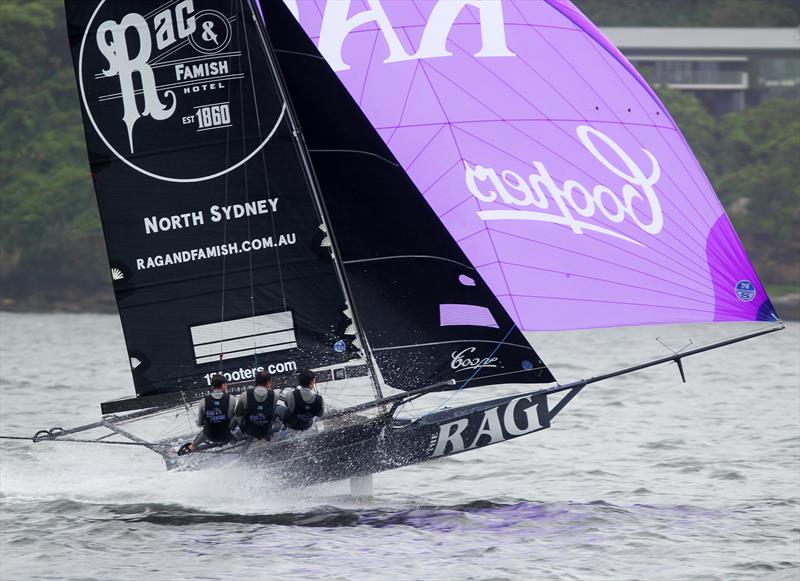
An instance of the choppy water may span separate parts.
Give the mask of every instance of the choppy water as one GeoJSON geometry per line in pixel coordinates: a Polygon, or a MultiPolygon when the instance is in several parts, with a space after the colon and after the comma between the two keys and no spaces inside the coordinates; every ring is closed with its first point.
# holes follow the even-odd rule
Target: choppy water
{"type": "MultiPolygon", "coordinates": [[[[159,456],[136,448],[58,443],[0,441],[0,579],[195,579],[292,577],[306,579],[800,579],[800,326],[793,324],[785,331],[685,361],[689,382],[682,385],[673,365],[588,387],[556,420],[548,431],[452,458],[375,476],[375,496],[366,502],[350,498],[343,483],[300,491],[276,489],[247,467],[191,473],[165,473],[159,456]]],[[[0,433],[28,435],[40,427],[75,425],[97,420],[100,401],[132,393],[117,317],[94,315],[14,315],[0,314],[0,433]]],[[[535,345],[563,382],[666,353],[656,336],[675,349],[684,346],[686,336],[707,341],[708,326],[676,329],[616,330],[532,337],[535,345]]],[[[741,327],[715,326],[717,336],[733,336],[741,327]]]]}

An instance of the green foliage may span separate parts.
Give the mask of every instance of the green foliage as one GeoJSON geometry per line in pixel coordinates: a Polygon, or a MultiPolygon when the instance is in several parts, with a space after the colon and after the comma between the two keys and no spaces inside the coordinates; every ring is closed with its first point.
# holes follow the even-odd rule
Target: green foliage
{"type": "Polygon", "coordinates": [[[81,120],[67,40],[62,1],[58,0],[21,1],[0,3],[0,108],[3,112],[0,124],[0,273],[5,291],[16,289],[23,293],[38,287],[64,284],[89,288],[105,280],[102,249],[93,241],[99,232],[99,221],[88,167],[81,120]]]}
{"type": "Polygon", "coordinates": [[[800,253],[800,172],[797,161],[800,157],[800,103],[793,100],[773,100],[739,113],[732,113],[717,121],[692,94],[660,87],[657,92],[680,128],[705,171],[762,276],[774,282],[791,283],[800,279],[800,270],[797,257],[800,253]]]}
{"type": "Polygon", "coordinates": [[[722,121],[720,127],[721,139],[717,157],[720,177],[716,184],[718,194],[727,208],[735,225],[759,262],[763,264],[764,275],[776,281],[797,281],[798,257],[800,253],[800,174],[797,169],[800,158],[800,105],[797,101],[775,100],[766,102],[741,114],[729,114],[722,121]]]}
{"type": "Polygon", "coordinates": [[[795,0],[575,0],[575,4],[598,26],[642,26],[687,27],[794,27],[800,25],[800,4],[795,0]]]}

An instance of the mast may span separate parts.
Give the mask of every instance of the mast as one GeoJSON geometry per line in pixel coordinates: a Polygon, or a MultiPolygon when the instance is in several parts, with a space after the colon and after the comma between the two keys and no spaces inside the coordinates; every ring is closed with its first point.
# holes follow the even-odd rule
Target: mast
{"type": "Polygon", "coordinates": [[[286,91],[292,96],[292,116],[301,127],[320,193],[327,207],[327,218],[335,230],[337,255],[347,275],[348,290],[358,305],[359,326],[368,339],[370,353],[380,381],[405,392],[454,378],[460,386],[477,387],[502,383],[551,383],[555,379],[494,294],[439,219],[399,161],[387,147],[384,139],[283,2],[262,2],[256,6],[269,26],[269,41],[286,91]],[[476,372],[473,362],[494,359],[476,372]]]}
{"type": "Polygon", "coordinates": [[[331,244],[331,253],[336,273],[347,300],[347,304],[354,327],[367,363],[369,374],[377,399],[383,398],[383,393],[377,378],[375,363],[369,348],[369,344],[359,322],[356,305],[342,264],[338,247],[327,209],[318,184],[302,133],[289,94],[285,87],[283,77],[275,58],[271,44],[265,30],[265,23],[260,23],[253,0],[245,0],[249,9],[268,61],[276,87],[287,108],[287,115],[295,142],[295,145],[303,167],[305,177],[311,191],[316,206],[326,230],[326,234],[331,244]]]}

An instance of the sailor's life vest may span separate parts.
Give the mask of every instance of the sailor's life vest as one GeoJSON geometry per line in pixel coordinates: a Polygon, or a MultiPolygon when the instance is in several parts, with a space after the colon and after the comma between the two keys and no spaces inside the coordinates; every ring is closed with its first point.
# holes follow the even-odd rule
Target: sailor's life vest
{"type": "Polygon", "coordinates": [[[291,412],[287,411],[284,418],[284,424],[289,428],[295,430],[308,430],[313,424],[314,418],[320,416],[322,411],[322,398],[319,394],[315,394],[315,398],[310,403],[305,401],[302,396],[299,388],[295,388],[291,395],[294,399],[294,406],[291,412]]]}
{"type": "Polygon", "coordinates": [[[250,389],[246,391],[246,404],[242,421],[241,428],[242,432],[256,439],[270,439],[272,424],[274,417],[274,411],[275,395],[273,390],[268,390],[267,396],[263,402],[258,402],[255,397],[254,390],[250,389]]]}
{"type": "Polygon", "coordinates": [[[205,397],[205,413],[204,418],[203,431],[207,439],[211,441],[220,442],[228,441],[231,437],[230,430],[229,404],[230,396],[226,392],[219,400],[210,395],[205,397]]]}

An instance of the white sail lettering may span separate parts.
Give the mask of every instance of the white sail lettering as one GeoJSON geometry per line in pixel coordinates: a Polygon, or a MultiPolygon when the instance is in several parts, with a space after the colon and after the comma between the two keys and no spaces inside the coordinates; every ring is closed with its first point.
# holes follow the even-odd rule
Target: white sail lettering
{"type": "Polygon", "coordinates": [[[504,201],[519,205],[528,205],[535,204],[535,200],[533,194],[526,181],[518,173],[508,170],[504,170],[501,174],[506,184],[513,189],[523,194],[523,198],[519,199],[513,196],[503,188],[503,192],[505,192],[504,201]]]}
{"type": "Polygon", "coordinates": [[[457,371],[463,371],[486,367],[497,367],[498,357],[487,357],[483,358],[477,357],[469,357],[468,355],[472,354],[476,351],[476,347],[468,347],[459,352],[453,352],[451,355],[451,368],[457,371]]]}
{"type": "Polygon", "coordinates": [[[145,233],[147,234],[201,225],[205,224],[203,212],[199,211],[163,217],[152,216],[144,218],[145,233]]]}
{"type": "MultiPolygon", "coordinates": [[[[446,45],[449,33],[457,17],[468,4],[478,9],[481,35],[481,49],[475,53],[475,57],[507,57],[516,55],[507,48],[501,0],[456,0],[435,4],[424,30],[418,51],[410,55],[403,46],[379,0],[367,0],[368,9],[348,17],[351,4],[350,0],[327,1],[321,26],[318,48],[329,64],[336,71],[348,70],[351,66],[342,59],[342,50],[345,39],[354,29],[368,22],[374,22],[381,31],[389,51],[389,56],[382,62],[389,63],[429,58],[451,56],[446,45]]],[[[297,18],[299,13],[295,4],[293,12],[297,18]]]]}
{"type": "Polygon", "coordinates": [[[600,185],[596,185],[593,190],[595,201],[601,212],[610,220],[617,223],[624,221],[626,213],[625,207],[616,195],[607,187],[600,185]],[[603,197],[604,193],[613,205],[615,210],[612,213],[603,201],[603,197]]]}
{"type": "Polygon", "coordinates": [[[97,28],[96,39],[98,47],[109,63],[109,68],[102,71],[105,77],[119,76],[124,111],[123,119],[128,131],[130,151],[134,153],[133,136],[134,125],[140,117],[149,115],[156,120],[164,120],[172,115],[176,107],[176,98],[173,91],[166,91],[165,95],[171,96],[172,104],[168,107],[159,100],[153,71],[147,62],[150,57],[152,45],[147,23],[141,15],[132,13],[125,16],[120,23],[110,20],[103,23],[97,28]],[[126,35],[129,28],[138,35],[139,53],[133,58],[129,56],[126,35]],[[133,80],[134,72],[139,75],[144,103],[144,109],[140,112],[138,107],[133,80]]]}
{"type": "Polygon", "coordinates": [[[180,81],[188,79],[200,79],[214,76],[225,75],[229,73],[229,66],[228,61],[216,61],[205,63],[199,63],[187,66],[183,64],[178,64],[174,66],[176,80],[180,81]]]}
{"type": "Polygon", "coordinates": [[[175,42],[174,30],[171,11],[165,9],[164,11],[156,15],[153,22],[155,28],[156,46],[160,51],[175,42]]]}
{"type": "Polygon", "coordinates": [[[464,7],[470,5],[478,9],[482,43],[480,51],[475,53],[475,57],[517,56],[506,46],[504,21],[502,9],[502,4],[500,0],[462,0],[458,1],[439,2],[435,6],[425,27],[418,52],[414,55],[415,59],[449,56],[453,54],[446,49],[446,42],[450,31],[456,19],[464,7]]]}
{"type": "Polygon", "coordinates": [[[598,183],[591,189],[573,179],[564,180],[562,187],[558,185],[542,162],[533,161],[534,172],[525,180],[516,172],[505,170],[501,172],[502,180],[494,169],[478,165],[472,166],[465,161],[465,186],[479,201],[488,203],[500,201],[511,206],[532,207],[548,211],[554,203],[556,212],[510,209],[477,211],[481,220],[526,220],[546,222],[568,226],[576,235],[591,231],[609,235],[639,245],[641,243],[613,229],[582,219],[595,217],[598,209],[610,222],[621,223],[627,217],[642,230],[654,236],[663,229],[663,215],[658,197],[653,187],[660,177],[660,167],[657,160],[649,151],[641,149],[653,166],[648,176],[614,140],[597,130],[583,124],[576,129],[581,143],[604,167],[627,182],[622,188],[622,199],[608,186],[598,183]],[[600,139],[619,157],[621,167],[617,167],[598,150],[592,138],[600,139]],[[633,204],[638,200],[646,204],[646,211],[638,210],[633,204]],[[479,182],[487,182],[483,189],[479,186],[479,182]],[[641,215],[646,213],[650,214],[649,220],[641,215]]]}
{"type": "Polygon", "coordinates": [[[582,143],[606,168],[619,177],[629,182],[623,188],[623,195],[628,212],[639,227],[651,234],[657,234],[663,228],[663,217],[659,201],[652,187],[660,177],[660,167],[655,157],[647,150],[643,148],[642,152],[648,157],[652,165],[650,176],[646,175],[623,149],[612,139],[596,129],[582,124],[576,129],[582,143]],[[629,184],[640,186],[644,193],[652,213],[652,218],[650,224],[643,224],[633,210],[632,205],[633,198],[642,199],[641,193],[629,184]],[[609,162],[598,150],[591,139],[590,135],[596,136],[612,149],[623,162],[630,174],[626,173],[609,162]]]}
{"type": "Polygon", "coordinates": [[[192,34],[196,29],[196,20],[193,14],[195,9],[194,8],[193,0],[184,0],[175,7],[175,11],[177,22],[177,31],[179,39],[185,38],[192,34]]]}
{"type": "Polygon", "coordinates": [[[351,31],[368,22],[375,22],[383,34],[390,52],[389,57],[383,62],[394,62],[408,60],[412,57],[406,53],[389,20],[383,8],[378,0],[368,0],[367,4],[371,8],[357,14],[350,18],[347,17],[350,7],[350,0],[340,0],[333,2],[327,2],[322,21],[318,48],[329,64],[335,71],[347,70],[351,67],[343,61],[341,53],[344,40],[351,31]]]}
{"type": "Polygon", "coordinates": [[[476,183],[476,179],[480,181],[485,181],[488,177],[494,186],[498,189],[502,188],[502,184],[500,184],[499,179],[493,169],[477,165],[471,168],[468,162],[464,161],[465,169],[465,181],[470,192],[478,199],[487,203],[495,201],[497,197],[497,192],[489,189],[488,193],[483,193],[478,187],[476,183]]]}
{"type": "Polygon", "coordinates": [[[229,220],[269,213],[277,211],[278,198],[264,199],[257,200],[243,204],[234,204],[226,206],[222,206],[214,205],[209,208],[210,217],[212,222],[218,222],[224,219],[229,220]]]}
{"type": "Polygon", "coordinates": [[[156,15],[153,20],[153,24],[155,29],[156,43],[157,48],[161,50],[173,44],[178,38],[182,39],[187,37],[195,31],[196,27],[195,17],[191,15],[194,11],[193,0],[184,0],[175,7],[175,20],[173,20],[171,9],[164,10],[156,15]]]}
{"type": "Polygon", "coordinates": [[[461,435],[468,425],[468,421],[465,417],[454,422],[440,425],[440,428],[436,445],[434,452],[432,453],[432,457],[442,456],[445,453],[448,442],[452,446],[450,452],[453,453],[463,451],[464,447],[463,437],[461,435]]]}

